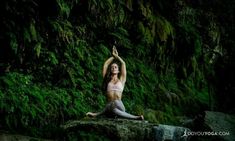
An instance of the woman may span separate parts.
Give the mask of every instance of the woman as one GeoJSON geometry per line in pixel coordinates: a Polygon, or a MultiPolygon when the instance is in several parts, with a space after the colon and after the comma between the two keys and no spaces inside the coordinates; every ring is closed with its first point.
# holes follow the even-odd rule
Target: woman
{"type": "Polygon", "coordinates": [[[103,111],[101,112],[95,113],[89,112],[85,115],[95,117],[100,115],[105,114],[109,116],[117,116],[125,118],[134,119],[138,119],[142,120],[144,119],[143,115],[138,116],[132,115],[128,113],[125,112],[125,108],[121,100],[122,96],[122,92],[123,92],[126,80],[126,67],[125,63],[119,55],[118,57],[118,53],[115,47],[113,47],[112,55],[114,55],[108,59],[104,64],[103,69],[103,76],[104,80],[108,80],[107,83],[104,83],[105,88],[107,97],[108,103],[103,111]],[[119,67],[117,63],[113,62],[116,58],[120,63],[121,61],[121,72],[119,71],[119,67]],[[110,70],[108,70],[109,66],[110,66],[110,70]],[[120,73],[120,79],[118,76],[120,73]]]}

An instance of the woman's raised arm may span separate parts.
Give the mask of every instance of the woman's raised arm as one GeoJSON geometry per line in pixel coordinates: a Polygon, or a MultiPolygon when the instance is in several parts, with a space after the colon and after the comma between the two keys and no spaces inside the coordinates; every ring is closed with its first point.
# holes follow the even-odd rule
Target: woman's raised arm
{"type": "Polygon", "coordinates": [[[103,66],[103,71],[102,72],[103,78],[104,78],[107,72],[108,67],[113,60],[114,60],[114,57],[110,57],[110,58],[106,60],[103,66]]]}
{"type": "Polygon", "coordinates": [[[118,56],[118,53],[115,47],[113,49],[113,56],[121,62],[121,74],[120,79],[123,84],[125,84],[126,80],[126,73],[127,75],[126,68],[126,64],[120,56],[118,56]]]}

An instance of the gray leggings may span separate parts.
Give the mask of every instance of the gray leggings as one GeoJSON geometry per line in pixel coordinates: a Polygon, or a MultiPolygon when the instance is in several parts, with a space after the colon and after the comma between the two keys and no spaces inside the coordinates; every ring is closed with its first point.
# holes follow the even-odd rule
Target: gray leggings
{"type": "Polygon", "coordinates": [[[140,117],[138,116],[132,115],[126,112],[125,113],[125,108],[121,100],[115,100],[110,102],[106,105],[106,106],[103,111],[99,113],[99,115],[104,114],[108,116],[119,116],[125,118],[133,119],[137,119],[140,117]]]}

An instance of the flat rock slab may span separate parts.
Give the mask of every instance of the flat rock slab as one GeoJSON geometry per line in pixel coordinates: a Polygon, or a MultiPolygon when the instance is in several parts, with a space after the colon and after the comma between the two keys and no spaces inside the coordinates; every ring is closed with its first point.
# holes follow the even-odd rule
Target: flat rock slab
{"type": "Polygon", "coordinates": [[[129,140],[148,140],[152,139],[154,135],[153,134],[152,127],[156,124],[149,123],[146,121],[135,120],[119,119],[115,119],[94,118],[90,119],[86,119],[74,121],[70,121],[60,127],[66,131],[66,139],[72,139],[76,138],[77,139],[84,140],[84,138],[89,139],[91,138],[96,139],[98,138],[104,140],[124,141],[129,140]]]}
{"type": "Polygon", "coordinates": [[[183,135],[186,128],[182,127],[167,125],[159,125],[145,121],[138,120],[120,119],[93,118],[89,119],[78,120],[74,121],[70,121],[63,125],[61,127],[64,132],[63,138],[64,137],[66,137],[62,140],[99,140],[126,141],[154,141],[175,140],[173,141],[182,140],[188,140],[179,137],[183,135]],[[178,136],[176,139],[176,135],[178,136]]]}

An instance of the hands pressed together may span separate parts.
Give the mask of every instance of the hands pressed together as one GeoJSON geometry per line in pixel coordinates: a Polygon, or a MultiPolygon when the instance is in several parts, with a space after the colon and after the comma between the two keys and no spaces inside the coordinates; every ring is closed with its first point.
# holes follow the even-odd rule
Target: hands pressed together
{"type": "Polygon", "coordinates": [[[112,54],[116,59],[118,56],[118,52],[115,46],[113,46],[112,53],[112,54]]]}

